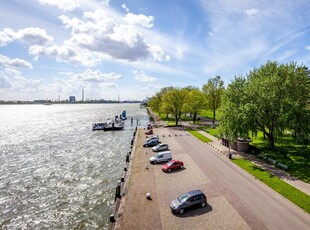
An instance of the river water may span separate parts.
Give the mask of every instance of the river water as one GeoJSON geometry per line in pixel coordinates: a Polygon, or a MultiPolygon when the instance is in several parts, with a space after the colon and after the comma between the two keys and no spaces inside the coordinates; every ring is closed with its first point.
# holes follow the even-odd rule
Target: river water
{"type": "Polygon", "coordinates": [[[135,126],[145,126],[149,120],[145,109],[140,109],[139,104],[55,104],[51,106],[41,105],[0,105],[0,229],[107,229],[109,225],[109,218],[114,206],[114,194],[116,183],[123,176],[126,154],[129,150],[135,126]],[[91,122],[98,122],[119,115],[124,109],[127,113],[127,117],[134,117],[133,126],[130,119],[126,119],[124,131],[91,131],[91,122]]]}

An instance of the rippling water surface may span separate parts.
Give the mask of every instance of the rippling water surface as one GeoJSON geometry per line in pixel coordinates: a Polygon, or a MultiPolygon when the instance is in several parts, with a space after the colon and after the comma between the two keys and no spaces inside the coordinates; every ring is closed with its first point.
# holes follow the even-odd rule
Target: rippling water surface
{"type": "Polygon", "coordinates": [[[130,150],[130,144],[136,125],[145,126],[148,120],[146,109],[140,109],[138,104],[72,104],[54,105],[50,106],[36,105],[0,105],[0,225],[2,229],[108,229],[108,217],[112,212],[114,204],[114,194],[116,183],[123,174],[126,153],[130,150]],[[128,117],[134,117],[134,123],[132,126],[129,118],[126,122],[124,130],[115,132],[91,131],[91,122],[102,121],[120,114],[125,109],[128,117]]]}

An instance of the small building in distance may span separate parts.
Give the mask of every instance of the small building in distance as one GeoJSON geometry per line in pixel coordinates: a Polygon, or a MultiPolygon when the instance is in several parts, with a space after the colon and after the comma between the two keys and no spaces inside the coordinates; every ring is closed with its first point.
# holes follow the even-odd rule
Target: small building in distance
{"type": "Polygon", "coordinates": [[[69,102],[71,103],[75,103],[76,101],[75,96],[69,96],[69,102]]]}

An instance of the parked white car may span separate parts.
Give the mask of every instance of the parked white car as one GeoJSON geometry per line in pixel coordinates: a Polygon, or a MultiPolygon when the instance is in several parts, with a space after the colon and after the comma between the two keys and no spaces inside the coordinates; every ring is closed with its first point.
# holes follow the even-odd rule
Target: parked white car
{"type": "Polygon", "coordinates": [[[164,143],[160,144],[159,144],[153,147],[152,150],[152,151],[157,152],[168,150],[169,148],[168,144],[164,143]]]}
{"type": "Polygon", "coordinates": [[[155,164],[159,162],[167,162],[172,160],[172,155],[170,151],[162,151],[164,152],[160,152],[155,155],[149,159],[150,163],[155,164]]]}

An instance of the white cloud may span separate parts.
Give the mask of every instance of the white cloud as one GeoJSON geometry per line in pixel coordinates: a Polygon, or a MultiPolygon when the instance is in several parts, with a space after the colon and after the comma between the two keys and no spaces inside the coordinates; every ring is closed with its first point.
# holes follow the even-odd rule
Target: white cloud
{"type": "MultiPolygon", "coordinates": [[[[88,50],[94,55],[99,55],[101,58],[106,57],[131,61],[146,59],[150,57],[154,57],[154,49],[155,45],[146,43],[144,40],[143,36],[135,26],[138,24],[147,27],[151,27],[152,25],[153,18],[142,15],[136,15],[130,14],[131,16],[124,19],[122,17],[113,15],[107,9],[100,9],[93,12],[85,12],[83,16],[83,20],[76,18],[70,18],[63,15],[59,17],[67,28],[71,30],[72,38],[67,42],[72,44],[72,47],[78,47],[84,50],[88,50]]],[[[165,58],[156,58],[154,60],[160,60],[165,58]]]]}
{"type": "Polygon", "coordinates": [[[206,51],[201,55],[203,60],[205,60],[205,71],[209,74],[224,74],[228,77],[232,77],[249,71],[254,63],[262,63],[270,59],[276,60],[291,61],[296,53],[294,48],[287,46],[307,32],[303,20],[305,13],[300,12],[300,6],[306,3],[298,4],[293,0],[284,1],[276,1],[262,2],[250,0],[248,1],[238,1],[236,2],[228,0],[220,1],[207,1],[200,0],[201,5],[205,11],[206,19],[208,23],[208,32],[204,38],[205,47],[201,47],[206,51]],[[282,51],[283,47],[293,50],[282,51]]]}
{"type": "Polygon", "coordinates": [[[170,61],[170,57],[169,55],[165,55],[163,51],[159,46],[153,45],[149,45],[149,50],[155,61],[170,61]]]}
{"type": "Polygon", "coordinates": [[[39,0],[39,3],[43,5],[55,6],[62,10],[67,11],[72,11],[77,8],[79,7],[79,1],[75,0],[39,0]]]}
{"type": "Polygon", "coordinates": [[[246,15],[254,15],[258,13],[259,11],[259,9],[253,8],[249,9],[245,9],[244,12],[246,15]]]}
{"type": "Polygon", "coordinates": [[[310,46],[306,46],[305,49],[310,51],[310,46]]]}
{"type": "Polygon", "coordinates": [[[9,81],[8,77],[0,73],[0,89],[4,89],[11,88],[12,86],[10,82],[9,81]]]}
{"type": "Polygon", "coordinates": [[[20,76],[16,76],[14,80],[13,87],[14,90],[18,90],[26,92],[34,92],[38,90],[42,85],[43,87],[44,82],[42,79],[36,80],[32,79],[28,79],[24,77],[20,76]]]}
{"type": "MultiPolygon", "coordinates": [[[[35,27],[28,27],[17,31],[7,28],[0,32],[0,47],[16,40],[29,45],[29,54],[33,56],[37,61],[41,56],[45,56],[54,59],[59,62],[66,62],[75,65],[82,65],[86,67],[93,67],[105,60],[109,59],[122,60],[133,62],[140,60],[159,61],[165,61],[170,60],[170,56],[166,55],[161,47],[158,45],[147,43],[144,39],[143,35],[139,30],[137,25],[150,29],[153,25],[153,17],[140,14],[136,15],[130,13],[125,16],[120,15],[114,12],[108,7],[102,6],[102,9],[98,9],[94,11],[84,12],[82,18],[73,17],[71,18],[64,15],[58,16],[63,24],[71,33],[71,38],[62,42],[62,44],[54,44],[54,38],[47,34],[46,30],[35,27]]],[[[41,4],[52,4],[60,7],[73,6],[69,1],[51,1],[43,0],[41,4]]],[[[79,0],[76,4],[83,4],[79,0]]],[[[106,5],[109,2],[105,1],[106,5]]]]}
{"type": "Polygon", "coordinates": [[[19,30],[15,32],[15,31],[9,28],[5,28],[4,30],[0,32],[0,44],[4,45],[15,40],[21,41],[22,42],[28,45],[45,45],[52,44],[53,42],[53,38],[47,34],[47,32],[43,29],[35,27],[27,27],[29,28],[21,29],[19,30]]]}
{"type": "Polygon", "coordinates": [[[3,46],[4,46],[13,41],[13,40],[6,32],[2,31],[0,31],[0,47],[3,46]]]}
{"type": "Polygon", "coordinates": [[[126,4],[122,4],[121,7],[127,11],[125,12],[129,12],[129,9],[126,4]]]}
{"type": "Polygon", "coordinates": [[[74,75],[74,72],[59,72],[59,74],[67,76],[71,76],[74,75]]]}
{"type": "Polygon", "coordinates": [[[62,45],[64,46],[59,46],[55,45],[50,47],[38,46],[31,46],[29,49],[29,53],[35,57],[35,60],[38,60],[40,56],[45,56],[56,59],[59,62],[66,62],[70,63],[74,65],[82,65],[87,67],[91,67],[96,65],[96,64],[100,62],[100,60],[94,55],[87,51],[78,49],[78,47],[74,47],[69,43],[67,44],[62,45]]]}
{"type": "Polygon", "coordinates": [[[0,66],[7,68],[27,68],[31,69],[33,68],[31,63],[19,58],[11,59],[10,58],[6,56],[0,55],[0,66]]]}
{"type": "Polygon", "coordinates": [[[113,73],[115,72],[109,73],[102,73],[101,71],[97,70],[94,71],[90,69],[87,69],[85,72],[76,74],[72,76],[72,79],[85,82],[96,83],[105,82],[109,80],[116,81],[114,80],[118,80],[121,78],[121,74],[113,73]]]}
{"type": "Polygon", "coordinates": [[[9,87],[11,91],[20,92],[35,92],[39,90],[43,87],[44,81],[41,79],[30,79],[23,77],[19,71],[12,69],[8,68],[1,72],[0,71],[1,84],[5,83],[8,89],[9,87]]]}
{"type": "Polygon", "coordinates": [[[133,70],[135,80],[145,82],[152,82],[157,80],[157,79],[153,77],[147,76],[145,72],[141,70],[141,71],[134,70],[134,72],[133,70]]]}
{"type": "Polygon", "coordinates": [[[154,26],[153,21],[154,21],[154,17],[152,16],[148,16],[141,14],[137,15],[135,14],[129,13],[125,15],[125,20],[131,25],[136,25],[134,24],[140,25],[147,28],[150,28],[154,26]]]}

